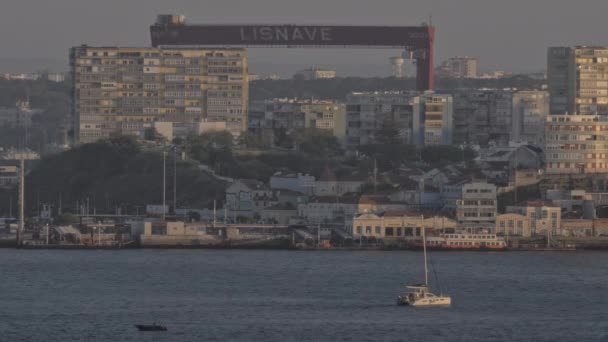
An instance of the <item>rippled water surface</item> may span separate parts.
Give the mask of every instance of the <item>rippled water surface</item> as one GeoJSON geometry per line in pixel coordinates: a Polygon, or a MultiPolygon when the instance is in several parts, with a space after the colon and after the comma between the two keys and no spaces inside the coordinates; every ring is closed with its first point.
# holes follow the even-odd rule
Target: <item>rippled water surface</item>
{"type": "Polygon", "coordinates": [[[439,252],[431,254],[442,288],[452,295],[453,305],[449,308],[420,309],[396,306],[395,300],[405,282],[419,282],[423,280],[422,254],[418,252],[323,252],[215,250],[36,251],[3,249],[0,254],[0,341],[407,341],[608,341],[608,252],[543,253],[507,253],[439,252]],[[138,332],[132,324],[154,322],[164,323],[170,331],[151,333],[138,332]]]}

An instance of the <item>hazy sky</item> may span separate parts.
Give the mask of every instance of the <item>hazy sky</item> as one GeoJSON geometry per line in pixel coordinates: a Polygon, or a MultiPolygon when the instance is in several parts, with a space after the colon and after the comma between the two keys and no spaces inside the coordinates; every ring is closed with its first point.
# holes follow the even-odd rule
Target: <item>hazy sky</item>
{"type": "MultiPolygon", "coordinates": [[[[416,25],[428,20],[430,13],[437,28],[436,44],[437,64],[445,56],[466,55],[479,57],[481,69],[501,68],[516,71],[533,71],[545,69],[546,47],[556,45],[593,44],[608,44],[608,0],[333,0],[63,0],[0,0],[0,58],[48,58],[67,62],[68,47],[80,44],[146,46],[150,44],[149,27],[159,13],[185,14],[189,23],[271,23],[393,25],[416,25]]],[[[278,65],[329,65],[343,64],[363,69],[367,66],[382,66],[389,70],[387,57],[397,52],[369,50],[351,50],[255,49],[250,52],[252,69],[278,65]]]]}

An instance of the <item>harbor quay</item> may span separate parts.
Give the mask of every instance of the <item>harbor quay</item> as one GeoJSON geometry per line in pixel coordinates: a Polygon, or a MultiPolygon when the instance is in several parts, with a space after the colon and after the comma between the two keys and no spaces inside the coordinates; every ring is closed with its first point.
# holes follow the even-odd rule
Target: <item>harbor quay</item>
{"type": "Polygon", "coordinates": [[[0,235],[0,247],[12,248],[49,249],[107,249],[130,248],[196,248],[223,249],[227,248],[329,250],[421,250],[424,229],[427,248],[435,250],[478,251],[539,250],[579,250],[590,249],[599,250],[608,249],[608,236],[543,236],[539,235],[527,237],[498,234],[481,229],[467,231],[454,227],[440,228],[410,225],[393,229],[393,236],[375,236],[371,234],[359,234],[351,232],[352,228],[325,224],[313,225],[245,224],[230,224],[207,222],[165,221],[157,219],[147,219],[125,223],[96,222],[70,225],[45,225],[25,231],[18,245],[16,234],[9,232],[0,235]]]}

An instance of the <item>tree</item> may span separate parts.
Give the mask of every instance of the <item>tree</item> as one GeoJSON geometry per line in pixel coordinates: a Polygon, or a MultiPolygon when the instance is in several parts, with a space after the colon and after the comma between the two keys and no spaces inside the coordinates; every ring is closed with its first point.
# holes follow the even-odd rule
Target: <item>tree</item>
{"type": "Polygon", "coordinates": [[[297,150],[305,154],[317,156],[329,156],[337,154],[340,150],[340,145],[339,143],[331,131],[314,128],[307,128],[302,130],[296,131],[292,134],[297,150]]]}
{"type": "Polygon", "coordinates": [[[279,147],[286,148],[292,148],[293,146],[293,141],[289,135],[288,136],[286,128],[281,126],[273,129],[274,143],[274,145],[279,147]]]}
{"type": "Polygon", "coordinates": [[[247,131],[242,133],[241,133],[238,140],[238,144],[241,146],[252,149],[260,149],[266,147],[263,142],[260,136],[257,134],[247,131]]]}
{"type": "Polygon", "coordinates": [[[166,138],[159,133],[153,125],[152,127],[148,128],[145,129],[144,134],[144,140],[151,141],[161,142],[166,140],[166,138]]]}
{"type": "Polygon", "coordinates": [[[377,144],[392,145],[397,145],[402,143],[399,135],[399,131],[396,125],[394,120],[387,119],[382,122],[381,129],[375,134],[374,139],[377,144]]]}
{"type": "Polygon", "coordinates": [[[190,222],[197,222],[201,220],[201,214],[200,216],[199,212],[193,211],[189,211],[188,214],[188,218],[190,222]]]}
{"type": "Polygon", "coordinates": [[[441,164],[454,163],[463,161],[468,162],[472,161],[476,156],[476,152],[472,149],[467,147],[463,148],[451,145],[438,145],[434,146],[423,146],[420,151],[422,160],[432,165],[441,164]]]}

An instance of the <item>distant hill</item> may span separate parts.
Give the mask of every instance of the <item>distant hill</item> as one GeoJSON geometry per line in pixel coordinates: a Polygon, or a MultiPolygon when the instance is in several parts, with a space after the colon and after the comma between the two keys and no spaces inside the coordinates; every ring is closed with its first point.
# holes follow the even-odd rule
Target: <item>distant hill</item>
{"type": "MultiPolygon", "coordinates": [[[[61,198],[63,210],[75,212],[77,202],[81,204],[88,201],[92,212],[95,207],[97,213],[114,213],[117,207],[121,207],[124,213],[134,213],[138,207],[141,213],[146,204],[162,204],[162,156],[159,151],[145,150],[133,139],[128,137],[117,137],[108,140],[82,145],[68,151],[42,159],[26,177],[26,192],[27,210],[29,214],[34,213],[40,204],[50,204],[56,209],[61,198]]],[[[195,164],[178,161],[177,166],[177,185],[178,207],[212,207],[213,200],[223,201],[226,183],[216,179],[207,173],[199,170],[195,164]]],[[[167,165],[167,204],[172,204],[173,161],[169,155],[167,165]]],[[[1,201],[0,206],[0,214],[8,212],[8,201],[1,201]]],[[[6,194],[0,194],[0,198],[6,198],[6,194]]]]}
{"type": "MultiPolygon", "coordinates": [[[[302,98],[335,99],[344,100],[349,93],[355,91],[415,90],[415,78],[400,79],[394,78],[372,78],[348,77],[342,78],[311,80],[297,80],[293,79],[279,80],[264,80],[252,81],[250,85],[250,100],[259,100],[277,98],[302,98]]],[[[531,78],[524,75],[514,75],[514,76],[498,79],[458,79],[440,78],[436,79],[435,89],[439,91],[450,91],[461,88],[498,88],[539,89],[545,81],[531,78]]]]}

